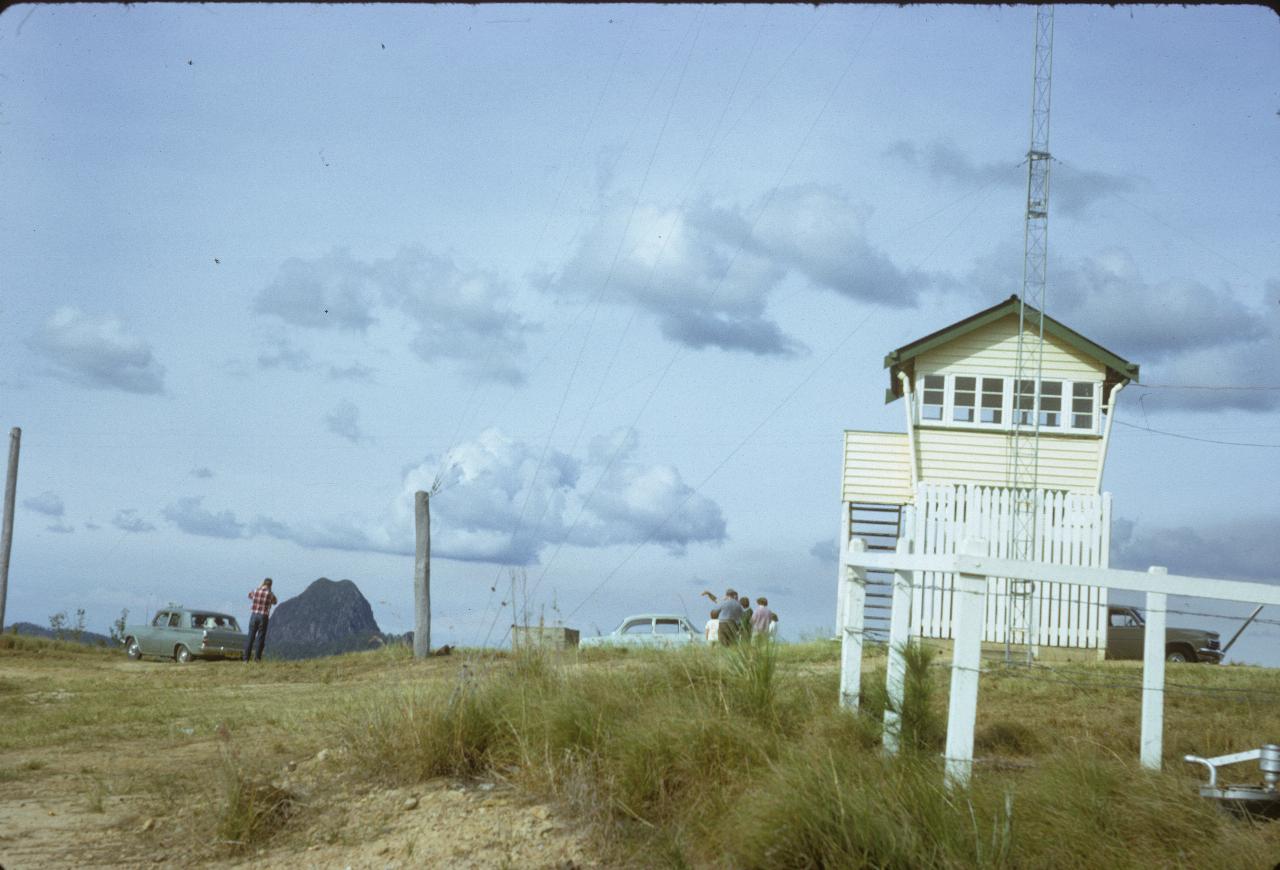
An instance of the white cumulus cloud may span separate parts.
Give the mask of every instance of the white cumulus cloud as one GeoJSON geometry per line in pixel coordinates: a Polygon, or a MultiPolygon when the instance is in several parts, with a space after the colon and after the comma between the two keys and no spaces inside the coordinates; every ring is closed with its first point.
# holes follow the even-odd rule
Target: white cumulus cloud
{"type": "Polygon", "coordinates": [[[727,535],[721,507],[687,485],[673,465],[643,463],[635,458],[636,440],[620,433],[594,441],[584,460],[515,439],[494,428],[451,450],[442,460],[432,457],[406,471],[400,491],[381,520],[370,521],[348,516],[316,524],[287,524],[260,516],[252,531],[294,541],[303,546],[410,554],[413,550],[413,493],[432,489],[441,468],[440,489],[431,502],[433,555],[453,559],[516,565],[536,564],[547,547],[560,544],[592,548],[653,542],[678,555],[693,543],[719,544],[727,535]]]}

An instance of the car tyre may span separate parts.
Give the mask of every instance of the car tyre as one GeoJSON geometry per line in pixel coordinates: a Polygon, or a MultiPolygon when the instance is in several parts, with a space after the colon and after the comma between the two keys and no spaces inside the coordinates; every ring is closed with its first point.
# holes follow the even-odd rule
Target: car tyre
{"type": "Polygon", "coordinates": [[[184,664],[188,663],[193,659],[190,651],[184,644],[179,644],[175,649],[174,657],[176,662],[184,664]]]}
{"type": "Polygon", "coordinates": [[[1181,648],[1172,648],[1167,650],[1166,661],[1179,663],[1186,662],[1195,662],[1194,654],[1188,652],[1181,648]]]}
{"type": "Polygon", "coordinates": [[[136,661],[141,659],[142,655],[139,642],[135,638],[131,637],[126,640],[126,652],[129,659],[136,661]]]}

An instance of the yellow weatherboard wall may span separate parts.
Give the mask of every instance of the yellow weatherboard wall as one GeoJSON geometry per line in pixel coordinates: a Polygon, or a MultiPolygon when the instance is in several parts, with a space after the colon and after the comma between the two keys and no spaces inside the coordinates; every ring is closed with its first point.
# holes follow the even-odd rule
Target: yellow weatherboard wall
{"type": "MultiPolygon", "coordinates": [[[[929,374],[991,375],[1012,378],[1016,371],[1017,343],[1017,315],[1011,315],[996,322],[967,333],[915,357],[914,365],[917,377],[929,374]]],[[[1062,379],[1103,381],[1106,367],[1046,333],[1041,376],[1046,379],[1062,379]]],[[[1031,351],[1037,338],[1034,332],[1027,330],[1025,340],[1031,342],[1031,351]]]]}

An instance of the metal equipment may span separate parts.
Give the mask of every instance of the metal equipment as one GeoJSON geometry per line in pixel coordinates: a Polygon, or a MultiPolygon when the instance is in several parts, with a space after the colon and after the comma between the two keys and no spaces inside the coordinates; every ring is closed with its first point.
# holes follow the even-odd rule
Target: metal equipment
{"type": "Polygon", "coordinates": [[[1209,769],[1209,782],[1199,788],[1201,796],[1216,802],[1225,809],[1242,817],[1266,819],[1280,819],[1280,744],[1266,744],[1260,748],[1211,758],[1188,755],[1184,757],[1185,762],[1202,764],[1209,769]],[[1237,784],[1219,785],[1217,781],[1218,768],[1250,760],[1258,760],[1263,779],[1262,786],[1237,784]]]}

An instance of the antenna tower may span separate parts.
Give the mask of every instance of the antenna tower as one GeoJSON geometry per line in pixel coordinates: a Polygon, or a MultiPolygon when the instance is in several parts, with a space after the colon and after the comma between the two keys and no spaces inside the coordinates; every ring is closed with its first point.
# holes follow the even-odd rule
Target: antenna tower
{"type": "MultiPolygon", "coordinates": [[[[1024,268],[1019,310],[1009,458],[1013,503],[1009,555],[1015,559],[1033,559],[1038,509],[1040,502],[1038,480],[1038,443],[1040,424],[1040,386],[1043,352],[1050,174],[1049,133],[1054,6],[1045,4],[1036,9],[1032,91],[1030,148],[1027,154],[1028,178],[1024,238],[1024,268]]],[[[1006,634],[1006,661],[1012,659],[1012,643],[1025,644],[1028,664],[1033,659],[1036,637],[1034,583],[1009,580],[1006,634]]]]}

